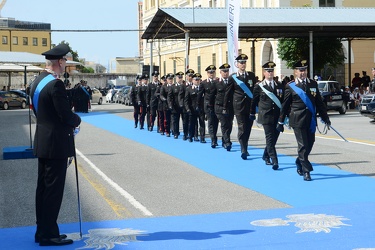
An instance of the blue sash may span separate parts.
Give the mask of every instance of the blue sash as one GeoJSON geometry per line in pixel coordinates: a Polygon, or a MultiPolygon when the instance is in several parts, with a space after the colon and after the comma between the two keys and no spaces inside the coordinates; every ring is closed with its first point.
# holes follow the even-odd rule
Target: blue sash
{"type": "Polygon", "coordinates": [[[41,80],[36,88],[36,89],[33,96],[32,102],[33,108],[34,106],[35,115],[37,115],[38,107],[38,103],[39,95],[43,88],[51,81],[57,79],[51,74],[49,74],[41,80]]]}
{"type": "Polygon", "coordinates": [[[90,96],[89,92],[87,91],[85,87],[81,86],[81,87],[85,93],[89,96],[90,96]]]}
{"type": "Polygon", "coordinates": [[[312,103],[311,101],[306,94],[302,89],[296,86],[295,82],[293,82],[288,85],[298,94],[298,95],[305,104],[310,112],[312,113],[312,118],[310,124],[310,131],[311,133],[315,133],[316,129],[316,115],[315,108],[312,103]]]}
{"type": "Polygon", "coordinates": [[[269,91],[262,86],[264,84],[260,83],[259,85],[261,88],[274,103],[281,109],[281,103],[277,97],[276,98],[275,94],[269,91]]]}
{"type": "Polygon", "coordinates": [[[242,82],[242,81],[238,79],[236,75],[233,75],[232,77],[245,93],[251,98],[253,98],[253,95],[251,91],[246,85],[246,84],[242,82]]]}

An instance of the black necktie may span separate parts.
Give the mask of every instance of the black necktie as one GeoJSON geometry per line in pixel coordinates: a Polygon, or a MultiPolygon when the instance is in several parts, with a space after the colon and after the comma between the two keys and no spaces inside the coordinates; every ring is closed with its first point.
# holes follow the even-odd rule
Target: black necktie
{"type": "Polygon", "coordinates": [[[227,84],[227,79],[224,79],[224,83],[227,84]]]}

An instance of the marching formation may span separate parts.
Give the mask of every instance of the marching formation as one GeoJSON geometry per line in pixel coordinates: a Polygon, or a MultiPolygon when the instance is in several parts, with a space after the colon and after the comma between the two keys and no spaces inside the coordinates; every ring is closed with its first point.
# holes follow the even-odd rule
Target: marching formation
{"type": "Polygon", "coordinates": [[[206,121],[212,148],[216,148],[218,144],[217,132],[220,124],[221,134],[221,146],[227,151],[231,151],[232,146],[231,137],[233,122],[235,115],[238,128],[237,138],[241,148],[241,159],[246,160],[250,155],[248,151],[248,143],[254,121],[258,112],[257,122],[263,125],[266,143],[262,159],[276,171],[279,167],[276,145],[280,132],[284,131],[284,123],[289,120],[289,126],[293,128],[298,146],[298,156],[296,160],[297,172],[306,182],[311,180],[310,172],[314,170],[308,158],[315,140],[316,115],[319,114],[324,123],[329,126],[330,122],[326,109],[319,92],[316,81],[307,78],[307,65],[305,60],[295,63],[295,80],[287,84],[283,84],[275,80],[274,71],[276,64],[271,61],[263,65],[263,80],[258,82],[254,72],[246,71],[247,55],[241,54],[236,59],[237,73],[229,74],[230,65],[226,63],[219,67],[219,75],[216,75],[216,65],[209,65],[205,70],[207,75],[203,81],[201,74],[190,69],[185,72],[170,73],[159,78],[159,72],[154,71],[150,83],[148,74],[137,77],[137,83],[132,88],[130,94],[131,102],[134,107],[134,127],[151,131],[155,130],[162,135],[176,139],[180,138],[180,121],[182,121],[182,137],[183,141],[206,143],[206,121]]]}

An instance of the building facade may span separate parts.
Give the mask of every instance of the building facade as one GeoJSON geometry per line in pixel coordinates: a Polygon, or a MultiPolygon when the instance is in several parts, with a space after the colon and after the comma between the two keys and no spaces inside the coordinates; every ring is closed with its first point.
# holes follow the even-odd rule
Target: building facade
{"type": "Polygon", "coordinates": [[[40,54],[52,47],[51,46],[51,25],[47,23],[29,22],[16,20],[13,18],[0,18],[0,34],[1,40],[0,47],[0,51],[27,52],[36,54],[40,54]]]}
{"type": "MultiPolygon", "coordinates": [[[[143,64],[150,65],[159,66],[161,74],[174,73],[181,71],[185,71],[185,40],[156,40],[152,44],[148,41],[142,41],[142,46],[143,64]],[[153,57],[151,58],[151,48],[153,57]]],[[[370,71],[371,68],[375,66],[375,40],[351,40],[351,67],[352,77],[349,77],[344,73],[348,71],[348,59],[347,59],[342,67],[335,68],[327,67],[321,72],[322,77],[333,76],[343,84],[348,85],[349,83],[355,72],[370,71]]],[[[213,64],[219,66],[227,62],[228,55],[227,40],[191,40],[188,67],[193,69],[201,74],[208,65],[213,64]]],[[[241,0],[241,8],[266,8],[293,7],[322,7],[343,8],[352,7],[375,8],[375,1],[371,0],[261,0],[241,0]]],[[[158,8],[226,8],[226,0],[210,0],[206,1],[200,0],[144,0],[142,4],[143,12],[142,26],[139,27],[140,30],[145,28],[150,23],[158,8]]],[[[277,55],[278,39],[258,39],[254,42],[255,48],[255,75],[262,76],[261,66],[269,60],[273,60],[278,66],[275,72],[277,76],[282,77],[293,73],[277,55]]],[[[252,41],[248,39],[248,42],[239,39],[239,53],[244,53],[250,56],[251,54],[252,41]]],[[[343,40],[343,54],[348,58],[348,42],[343,40]]],[[[247,69],[250,70],[252,66],[249,61],[247,69]]]]}

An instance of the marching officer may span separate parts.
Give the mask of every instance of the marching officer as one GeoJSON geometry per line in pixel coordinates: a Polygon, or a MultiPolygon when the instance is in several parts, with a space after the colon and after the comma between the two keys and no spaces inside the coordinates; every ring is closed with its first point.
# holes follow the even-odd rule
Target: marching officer
{"type": "Polygon", "coordinates": [[[170,73],[166,75],[166,83],[161,86],[160,93],[160,98],[162,102],[162,104],[164,119],[163,124],[164,122],[164,130],[162,133],[162,135],[166,134],[167,137],[170,137],[170,133],[171,115],[171,111],[168,106],[168,102],[167,101],[169,88],[172,86],[174,77],[174,74],[170,73]]]}
{"type": "Polygon", "coordinates": [[[148,74],[143,74],[141,77],[141,84],[139,87],[138,85],[137,100],[139,107],[140,115],[139,119],[140,125],[140,129],[143,130],[144,128],[144,123],[147,112],[147,100],[146,102],[147,96],[147,86],[149,77],[148,74]]]}
{"type": "Polygon", "coordinates": [[[162,134],[163,136],[164,134],[165,129],[164,124],[164,102],[161,100],[160,95],[160,91],[163,85],[166,84],[166,77],[165,75],[160,78],[160,83],[157,87],[154,95],[157,99],[157,104],[158,102],[157,108],[158,126],[158,130],[157,132],[162,134]]]}
{"type": "Polygon", "coordinates": [[[226,88],[226,92],[224,98],[224,114],[228,114],[228,109],[231,101],[233,101],[233,107],[237,122],[238,126],[238,140],[240,144],[241,148],[241,159],[246,160],[249,155],[248,150],[248,142],[250,135],[253,122],[249,117],[250,113],[251,101],[253,97],[253,89],[256,82],[255,74],[252,72],[246,72],[246,65],[248,57],[246,54],[240,54],[236,59],[238,71],[230,76],[228,82],[228,88],[226,88]]]}
{"type": "Polygon", "coordinates": [[[215,95],[216,85],[216,65],[209,65],[205,70],[207,73],[207,79],[201,82],[200,87],[200,91],[198,95],[199,101],[203,98],[204,108],[204,112],[207,118],[208,129],[211,139],[211,147],[215,149],[217,145],[218,147],[217,140],[218,119],[214,110],[215,95]]]}
{"type": "Polygon", "coordinates": [[[152,73],[153,81],[149,83],[147,87],[146,98],[147,106],[148,110],[147,115],[148,116],[147,121],[148,129],[149,131],[153,131],[154,124],[156,117],[158,105],[158,100],[156,95],[155,94],[157,87],[160,83],[158,79],[159,73],[160,72],[156,71],[152,73]]]}
{"type": "Polygon", "coordinates": [[[262,124],[264,129],[266,144],[262,159],[265,161],[266,165],[272,165],[272,170],[277,170],[279,167],[277,154],[275,146],[277,142],[280,132],[276,129],[280,113],[281,105],[284,95],[284,89],[282,84],[274,80],[274,69],[277,65],[271,61],[266,63],[262,66],[263,70],[264,80],[256,85],[254,88],[254,95],[252,101],[250,119],[255,120],[256,107],[258,106],[258,123],[262,124]],[[272,159],[272,162],[269,160],[272,159]]]}
{"type": "Polygon", "coordinates": [[[198,100],[199,87],[202,77],[200,73],[195,73],[193,76],[193,85],[187,87],[186,89],[184,102],[185,108],[189,115],[189,142],[192,142],[195,135],[196,125],[199,120],[199,130],[201,137],[201,143],[206,143],[204,138],[205,132],[204,113],[202,109],[203,107],[203,103],[199,103],[198,100]]]}
{"type": "Polygon", "coordinates": [[[130,102],[132,103],[133,107],[133,112],[134,124],[135,122],[134,128],[137,128],[138,124],[140,111],[140,107],[138,104],[137,98],[138,94],[138,89],[141,84],[141,80],[140,77],[142,76],[137,75],[135,84],[133,85],[130,91],[130,102]]]}
{"type": "Polygon", "coordinates": [[[173,127],[172,129],[174,137],[174,139],[177,139],[180,133],[179,131],[180,117],[182,112],[182,108],[180,107],[179,96],[183,82],[183,77],[184,73],[180,71],[180,72],[176,73],[176,75],[177,81],[171,85],[171,86],[168,91],[167,101],[168,103],[169,110],[171,110],[171,123],[173,127]]]}
{"type": "Polygon", "coordinates": [[[184,104],[186,88],[189,86],[191,86],[193,81],[194,70],[190,69],[188,69],[185,74],[186,78],[186,80],[181,86],[179,96],[179,104],[181,109],[182,107],[182,120],[183,136],[183,140],[187,140],[189,131],[189,115],[186,109],[184,104]]]}
{"type": "Polygon", "coordinates": [[[216,84],[215,99],[215,108],[214,106],[215,113],[221,125],[222,137],[222,145],[227,151],[231,151],[232,143],[230,137],[232,131],[233,119],[234,119],[233,106],[230,100],[227,105],[227,109],[225,114],[223,113],[224,107],[224,97],[226,89],[228,85],[229,69],[230,65],[226,63],[219,67],[220,71],[220,77],[216,84]]]}
{"type": "Polygon", "coordinates": [[[308,158],[308,157],[312,149],[315,139],[316,122],[317,122],[316,114],[318,113],[326,125],[330,126],[331,123],[327,113],[326,107],[322,99],[319,91],[317,82],[311,79],[307,78],[307,69],[308,65],[306,60],[301,60],[294,64],[295,81],[288,84],[285,88],[285,94],[277,128],[281,132],[285,131],[283,127],[285,117],[289,115],[289,126],[293,128],[298,146],[298,158],[296,159],[297,173],[303,177],[305,181],[311,181],[310,172],[314,170],[308,158]]]}

